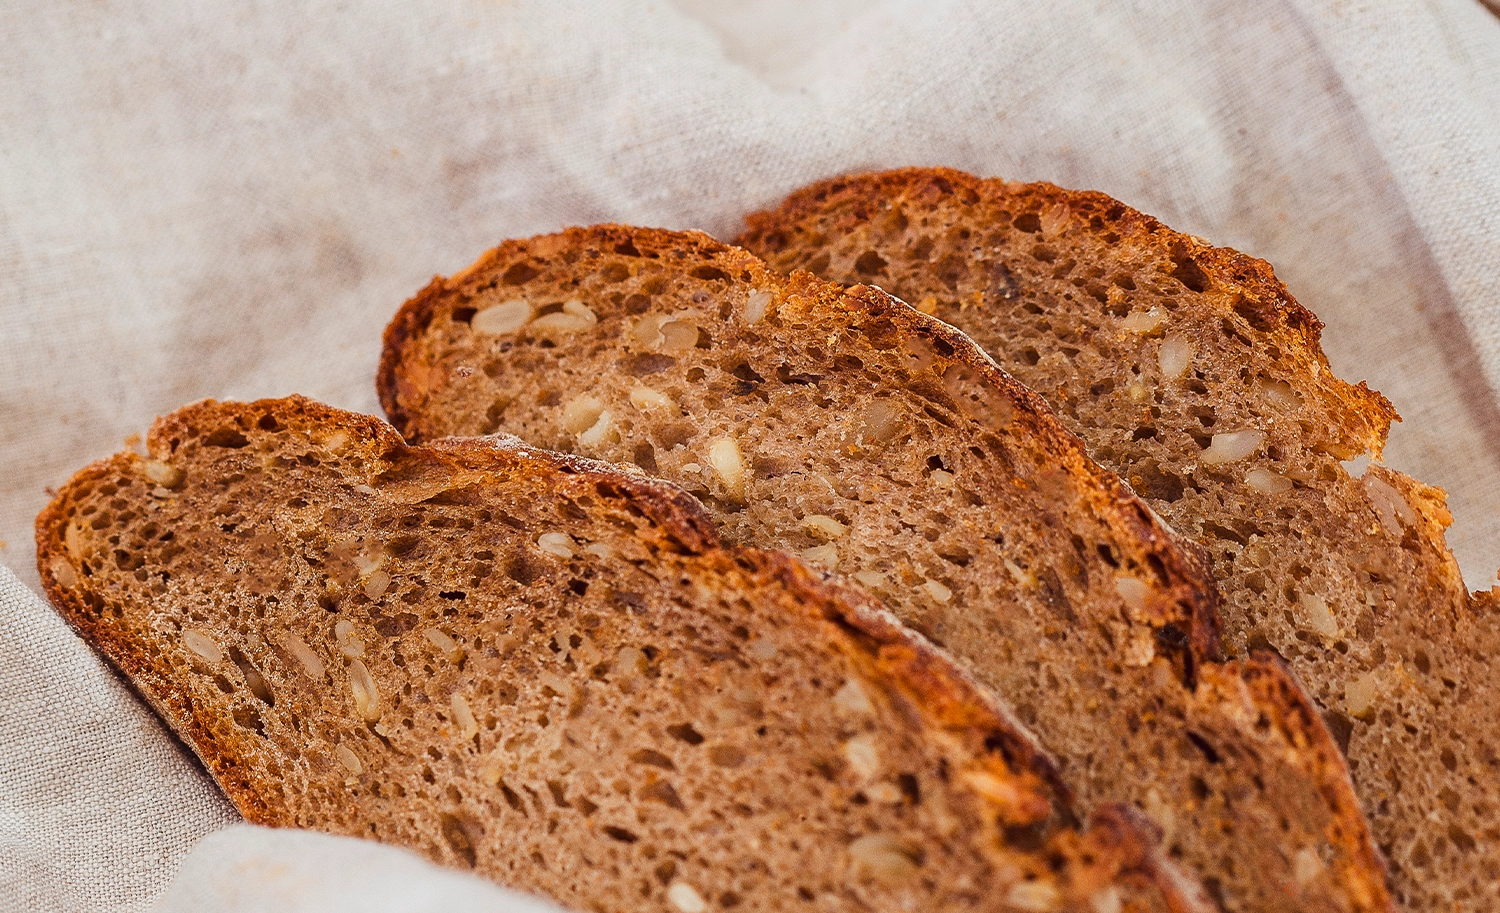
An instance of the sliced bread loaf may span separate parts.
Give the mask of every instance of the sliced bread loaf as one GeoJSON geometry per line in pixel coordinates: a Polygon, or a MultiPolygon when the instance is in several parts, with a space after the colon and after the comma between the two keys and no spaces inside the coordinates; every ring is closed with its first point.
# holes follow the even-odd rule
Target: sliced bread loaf
{"type": "Polygon", "coordinates": [[[721,547],[703,511],[679,488],[494,439],[409,448],[382,422],[295,398],[246,404],[201,402],[157,421],[148,458],[125,452],[79,472],[38,520],[39,567],[50,597],[76,628],[119,667],[194,750],[250,821],[381,839],[583,910],[961,910],[1182,911],[1200,909],[1189,882],[1154,858],[1151,840],[1125,809],[1105,808],[1087,835],[1075,828],[1053,765],[1031,738],[945,658],[857,593],[820,580],[786,555],[721,547]]]}
{"type": "Polygon", "coordinates": [[[1084,808],[1118,799],[1145,809],[1168,829],[1173,850],[1205,875],[1226,906],[1235,910],[1377,910],[1387,905],[1384,882],[1335,745],[1294,684],[1272,658],[1224,668],[1213,664],[1218,642],[1214,587],[1202,565],[1115,477],[1098,468],[1034,395],[1006,376],[966,337],[872,288],[844,289],[804,274],[781,278],[753,256],[698,234],[602,226],[505,244],[453,279],[438,279],[401,310],[387,331],[378,389],[397,428],[415,438],[508,431],[544,446],[637,465],[691,489],[736,542],[794,550],[873,589],[902,620],[947,646],[1005,698],[1059,756],[1084,808]]]}
{"type": "Polygon", "coordinates": [[[1377,464],[1354,472],[1341,461],[1379,455],[1394,411],[1381,395],[1336,378],[1319,346],[1320,322],[1292,298],[1265,262],[1182,235],[1102,194],[986,180],[947,170],[912,169],[831,180],[795,193],[776,211],[753,215],[742,242],[784,270],[803,268],[835,280],[875,282],[971,335],[1020,380],[1040,392],[1101,463],[1119,473],[1175,528],[1206,546],[1227,601],[1223,611],[1227,650],[1238,655],[1258,646],[1276,650],[1307,685],[1344,748],[1375,837],[1392,864],[1395,892],[1415,910],[1500,910],[1500,679],[1492,664],[1500,623],[1490,600],[1472,601],[1442,535],[1449,520],[1440,491],[1377,464]]]}

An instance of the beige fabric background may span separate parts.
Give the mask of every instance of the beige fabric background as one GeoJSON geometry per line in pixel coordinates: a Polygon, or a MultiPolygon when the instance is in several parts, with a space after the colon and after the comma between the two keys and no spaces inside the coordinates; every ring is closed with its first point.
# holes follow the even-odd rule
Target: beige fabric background
{"type": "MultiPolygon", "coordinates": [[[[1456,520],[1450,538],[1472,585],[1489,586],[1500,558],[1500,116],[1500,22],[1475,0],[988,0],[836,0],[620,0],[595,5],[537,0],[116,2],[56,0],[11,6],[0,20],[0,563],[34,586],[30,525],[51,487],[178,405],[204,396],[246,398],[298,392],[367,412],[377,409],[371,381],[383,323],[433,272],[453,273],[500,239],[608,219],[736,234],[742,216],[810,180],[853,169],[924,163],[1104,190],[1181,228],[1269,259],[1297,297],[1327,322],[1324,342],[1337,372],[1385,391],[1402,413],[1386,461],[1447,489],[1456,520]]],[[[194,840],[230,817],[169,740],[23,586],[0,574],[0,910],[146,909],[194,840]]],[[[363,909],[420,909],[394,896],[363,909]]],[[[220,899],[220,909],[255,909],[254,902],[220,899]]]]}

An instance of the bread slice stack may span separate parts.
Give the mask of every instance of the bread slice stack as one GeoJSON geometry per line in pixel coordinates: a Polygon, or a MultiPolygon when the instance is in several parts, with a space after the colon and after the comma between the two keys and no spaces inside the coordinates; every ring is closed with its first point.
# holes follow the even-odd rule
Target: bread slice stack
{"type": "Polygon", "coordinates": [[[452,279],[438,279],[402,309],[387,331],[378,389],[391,420],[411,440],[508,431],[536,445],[634,465],[682,485],[702,501],[727,538],[746,545],[793,550],[875,592],[901,620],[949,648],[1062,758],[1062,776],[1086,810],[1122,800],[1143,809],[1161,824],[1175,853],[1203,876],[1216,901],[1227,910],[1389,910],[1382,868],[1356,804],[1340,752],[1307,697],[1271,653],[1219,664],[1218,594],[1197,549],[1176,537],[1115,476],[1099,468],[1035,395],[1008,377],[966,336],[871,287],[846,289],[803,274],[780,276],[753,256],[699,234],[599,226],[504,244],[452,279]]]}
{"type": "Polygon", "coordinates": [[[1265,262],[1180,234],[1102,194],[977,178],[943,169],[912,169],[829,180],[799,191],[774,211],[753,215],[741,242],[783,270],[804,269],[838,281],[876,283],[973,336],[1000,364],[1044,398],[1101,464],[1119,473],[1173,527],[1206,547],[1226,600],[1222,610],[1226,648],[1235,656],[1262,647],[1283,656],[1311,692],[1345,752],[1366,814],[1392,868],[1395,894],[1413,910],[1500,910],[1500,679],[1500,617],[1493,594],[1470,596],[1442,536],[1449,519],[1440,491],[1376,463],[1394,412],[1383,396],[1334,376],[1319,346],[1320,322],[1293,299],[1265,262]]]}
{"type": "Polygon", "coordinates": [[[944,657],[857,592],[824,580],[787,555],[721,545],[702,508],[674,486],[494,438],[409,447],[385,423],[295,398],[244,404],[197,403],[156,422],[144,457],[128,451],[79,472],[38,520],[39,565],[49,596],[82,634],[116,664],[194,750],[250,821],[381,839],[585,910],[961,910],[1184,911],[1203,909],[1191,882],[1155,856],[1152,836],[1127,809],[1101,807],[1088,834],[1077,829],[1053,763],[1004,710],[944,657]]]}

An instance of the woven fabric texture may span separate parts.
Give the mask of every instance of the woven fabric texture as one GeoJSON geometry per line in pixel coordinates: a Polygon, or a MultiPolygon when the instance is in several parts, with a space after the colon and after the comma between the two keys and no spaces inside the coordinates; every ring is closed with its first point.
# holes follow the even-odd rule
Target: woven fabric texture
{"type": "MultiPolygon", "coordinates": [[[[435,273],[454,273],[501,240],[606,220],[738,234],[743,216],[811,180],[859,169],[925,164],[1105,191],[1181,229],[1268,259],[1297,298],[1325,321],[1324,343],[1337,373],[1383,391],[1403,414],[1384,459],[1448,491],[1455,522],[1449,536],[1472,586],[1490,586],[1500,558],[1500,20],[1476,0],[1161,0],[1154,2],[962,0],[619,0],[610,3],[522,0],[99,3],[17,3],[0,24],[0,490],[0,612],[0,910],[141,910],[155,903],[193,841],[234,818],[180,747],[26,587],[37,585],[30,525],[52,488],[88,462],[135,444],[154,416],[194,400],[304,394],[347,408],[377,412],[372,377],[386,320],[435,273]]],[[[256,834],[235,870],[233,841],[211,847],[215,864],[249,878],[278,835],[256,834]]],[[[260,909],[263,902],[229,891],[216,909],[260,909]]],[[[427,909],[392,895],[361,910],[427,909]]]]}

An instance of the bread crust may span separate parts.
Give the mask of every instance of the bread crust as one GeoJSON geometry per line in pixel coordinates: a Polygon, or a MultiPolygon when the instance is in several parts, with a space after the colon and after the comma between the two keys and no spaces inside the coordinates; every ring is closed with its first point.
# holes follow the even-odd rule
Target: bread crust
{"type": "MultiPolygon", "coordinates": [[[[1123,238],[1135,236],[1176,251],[1175,256],[1191,261],[1206,273],[1240,290],[1248,306],[1264,321],[1280,330],[1326,370],[1330,368],[1319,344],[1324,324],[1291,295],[1268,262],[1230,248],[1216,247],[1199,238],[1174,231],[1160,221],[1101,192],[1069,190],[1048,182],[1020,183],[988,180],[947,168],[908,168],[879,172],[867,172],[830,178],[793,191],[778,207],[746,215],[747,229],[734,243],[765,254],[786,246],[786,228],[843,209],[850,224],[869,220],[880,201],[904,196],[953,195],[967,204],[994,204],[1035,200],[1037,206],[1064,205],[1079,212],[1099,216],[1108,229],[1123,238]]],[[[1401,420],[1389,400],[1362,381],[1347,394],[1350,411],[1362,419],[1364,439],[1371,453],[1379,456],[1392,420],[1401,420]]]]}
{"type": "MultiPolygon", "coordinates": [[[[959,330],[914,310],[875,286],[856,286],[843,290],[804,272],[788,277],[782,295],[804,295],[853,319],[866,318],[889,321],[897,335],[912,336],[947,348],[949,359],[967,366],[1009,402],[1029,441],[1044,449],[1070,477],[1078,479],[1099,514],[1128,530],[1172,581],[1173,609],[1158,608],[1157,625],[1180,624],[1185,630],[1189,649],[1188,676],[1194,665],[1220,658],[1219,594],[1199,546],[1173,534],[1135,494],[1089,458],[1080,440],[1059,423],[1041,397],[1017,382],[959,330]]],[[[434,316],[475,294],[498,265],[547,258],[582,248],[617,249],[628,245],[642,256],[660,258],[683,249],[729,273],[764,283],[777,281],[757,257],[698,232],[677,232],[604,223],[536,238],[507,240],[451,279],[437,278],[402,306],[386,329],[377,380],[377,394],[390,421],[407,438],[420,442],[446,433],[411,405],[443,380],[427,377],[414,352],[434,316]]]]}
{"type": "Polygon", "coordinates": [[[1471,710],[1495,700],[1486,657],[1500,639],[1500,626],[1467,591],[1442,535],[1450,519],[1440,491],[1380,465],[1337,464],[1364,454],[1378,459],[1396,410],[1380,394],[1334,376],[1320,347],[1321,324],[1293,299],[1265,262],[1178,233],[1102,194],[976,177],[945,169],[906,169],[831,179],[796,192],[778,209],[754,214],[741,240],[786,269],[819,262],[818,273],[847,280],[861,251],[890,263],[881,280],[969,331],[1061,407],[1063,419],[1177,527],[1210,547],[1227,599],[1223,613],[1227,653],[1246,657],[1256,647],[1274,647],[1307,684],[1301,701],[1324,720],[1369,820],[1370,839],[1388,858],[1395,897],[1415,908],[1485,909],[1496,902],[1497,843],[1487,804],[1468,799],[1495,789],[1496,731],[1471,710]],[[1152,355],[1145,338],[1174,332],[1200,343],[1204,384],[1155,396],[1127,402],[1115,364],[1152,355]],[[1199,470],[1183,431],[1199,432],[1198,415],[1213,429],[1259,428],[1266,447],[1232,473],[1199,470]],[[1087,350],[1071,375],[1055,359],[1065,346],[1087,350]],[[942,274],[946,255],[964,261],[969,271],[957,282],[942,274]],[[911,243],[921,236],[941,239],[917,257],[911,243]],[[967,247],[951,240],[966,232],[976,240],[967,247]],[[1103,389],[1097,403],[1081,394],[1103,389]]]}
{"type": "MultiPolygon", "coordinates": [[[[839,290],[798,271],[778,280],[736,249],[713,245],[704,238],[608,225],[504,244],[454,280],[436,280],[405,306],[388,331],[380,388],[381,400],[407,433],[417,437],[475,427],[466,408],[485,409],[486,392],[465,400],[442,398],[454,381],[453,365],[485,365],[485,373],[496,380],[525,370],[547,374],[573,357],[585,376],[567,383],[587,385],[590,374],[611,371],[597,349],[512,364],[509,353],[527,346],[524,333],[486,350],[482,341],[468,348],[467,327],[449,331],[481,308],[514,295],[531,294],[523,280],[512,292],[502,276],[535,276],[552,264],[562,290],[538,290],[539,302],[576,294],[597,312],[601,336],[626,332],[606,294],[585,292],[578,276],[612,261],[609,252],[627,244],[634,253],[664,260],[680,249],[684,272],[699,264],[759,290],[769,290],[780,315],[793,327],[828,334],[827,361],[836,361],[843,351],[834,341],[840,326],[854,328],[883,344],[905,339],[937,351],[944,364],[959,364],[988,389],[999,391],[1006,405],[1003,425],[1044,455],[1037,460],[1071,479],[1084,479],[1089,506],[1131,537],[1175,553],[1168,576],[1212,592],[1206,601],[1217,605],[1202,553],[1181,546],[1152,513],[1113,476],[1098,469],[1035,394],[1015,382],[959,332],[868,285],[839,290]],[[870,331],[883,323],[888,331],[870,331]]],[[[1224,739],[1265,745],[1267,769],[1276,768],[1294,727],[1302,746],[1316,746],[1309,757],[1293,752],[1299,778],[1304,770],[1310,785],[1300,796],[1320,816],[1337,819],[1331,836],[1355,869],[1343,882],[1347,895],[1332,887],[1314,906],[1323,909],[1390,909],[1390,899],[1383,887],[1384,874],[1357,813],[1348,819],[1352,798],[1344,768],[1326,762],[1333,742],[1319,720],[1300,713],[1287,696],[1301,691],[1284,668],[1256,665],[1256,688],[1240,678],[1240,666],[1218,667],[1217,614],[1214,625],[1194,625],[1185,649],[1190,683],[1199,669],[1215,682],[1230,681],[1250,710],[1224,709],[1203,695],[1188,712],[1211,716],[1222,709],[1244,725],[1216,722],[1224,739]],[[1256,727],[1282,725],[1275,739],[1262,740],[1256,727]]],[[[554,441],[552,427],[536,416],[547,410],[527,401],[514,427],[540,428],[541,440],[554,441]]],[[[1268,886],[1295,904],[1300,887],[1285,870],[1286,885],[1268,886]]],[[[786,535],[747,524],[740,533],[748,538],[786,535]]],[[[1158,613],[1153,620],[1165,626],[1189,614],[1158,613]]],[[[1266,857],[1294,850],[1269,845],[1256,848],[1266,857]]],[[[743,375],[749,388],[767,365],[759,365],[743,375]]],[[[709,321],[707,328],[733,337],[734,329],[709,321]]],[[[1192,732],[1201,750],[1212,754],[1210,740],[1192,732]]],[[[738,355],[723,355],[726,368],[738,355]]],[[[628,448],[615,458],[632,459],[628,448]]],[[[1287,869],[1284,858],[1270,867],[1287,869]]],[[[822,407],[853,410],[850,404],[822,407]]]]}
{"type": "MultiPolygon", "coordinates": [[[[234,447],[280,435],[299,440],[332,440],[347,485],[364,478],[396,498],[422,501],[477,484],[535,486],[562,498],[604,498],[606,510],[647,519],[635,532],[658,555],[673,556],[705,579],[744,579],[743,599],[770,592],[811,636],[824,631],[903,708],[913,727],[958,748],[951,750],[1017,785],[1020,823],[1042,826],[1054,850],[1086,863],[1078,890],[1094,890],[1092,880],[1107,876],[1126,893],[1127,909],[1206,910],[1196,885],[1158,856],[1153,832],[1121,809],[1101,808],[1090,834],[1077,833],[1057,765],[1014,717],[937,648],[903,626],[868,597],[779,553],[724,545],[699,503],[676,486],[583,458],[539,450],[513,438],[447,439],[413,448],[382,422],[293,397],[252,403],[199,402],[156,421],[148,438],[149,460],[183,470],[196,485],[201,459],[181,449],[187,442],[240,437],[234,447]]],[[[253,738],[227,739],[204,721],[210,709],[195,707],[188,684],[142,636],[127,636],[128,624],[111,622],[112,614],[140,612],[150,597],[146,586],[131,591],[130,577],[110,578],[128,588],[123,600],[106,589],[104,565],[74,552],[68,532],[100,485],[161,471],[128,451],[95,463],[74,476],[37,519],[38,568],[49,598],[68,622],[119,670],[193,750],[248,821],[273,826],[306,825],[284,782],[269,782],[263,751],[253,738]]]]}

